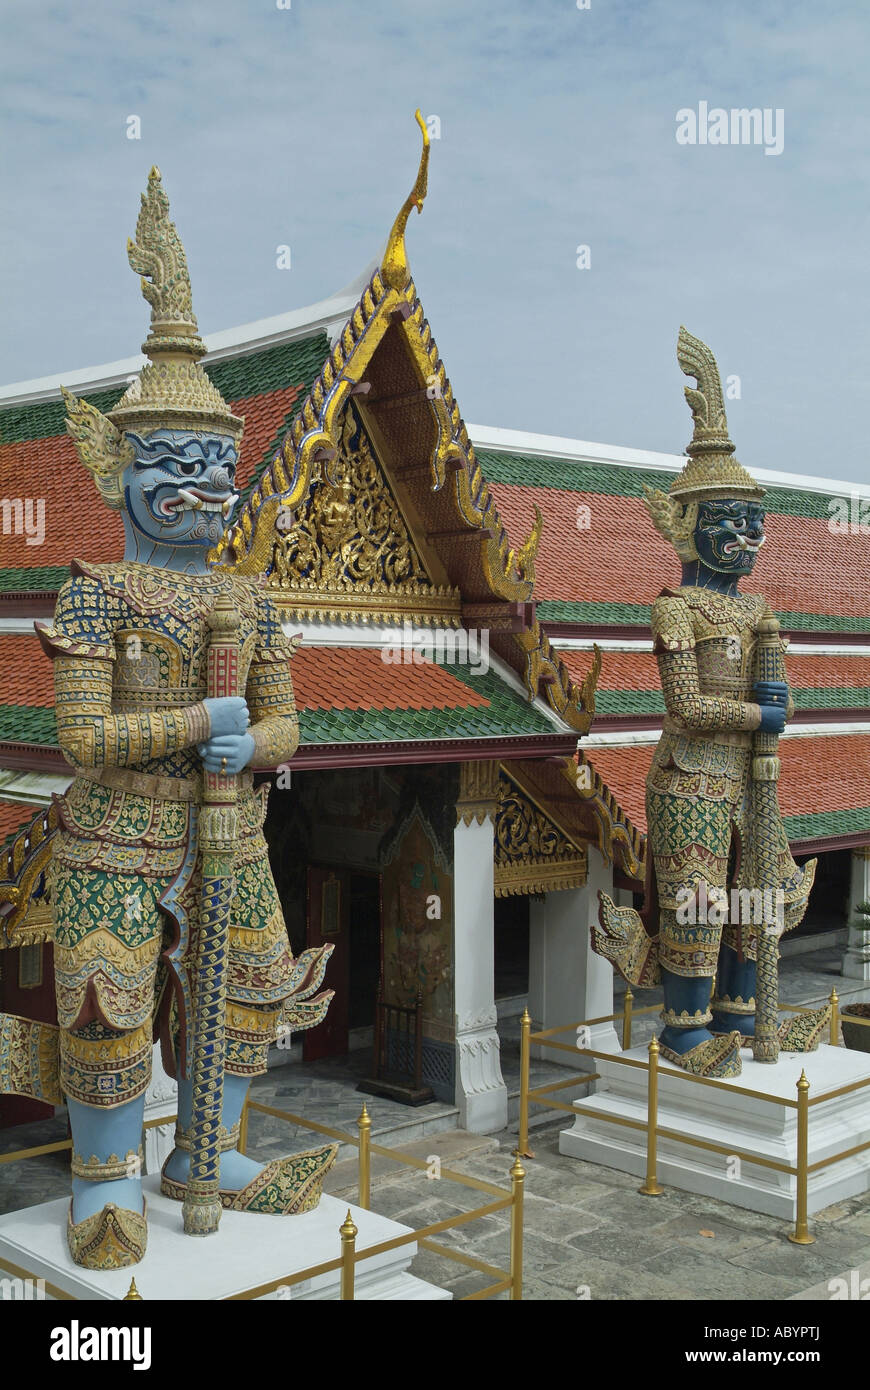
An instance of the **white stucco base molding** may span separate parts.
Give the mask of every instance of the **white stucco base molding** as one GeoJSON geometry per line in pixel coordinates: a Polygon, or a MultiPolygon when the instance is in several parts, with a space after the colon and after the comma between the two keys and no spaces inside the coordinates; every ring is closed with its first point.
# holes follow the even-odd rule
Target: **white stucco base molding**
{"type": "MultiPolygon", "coordinates": [[[[803,1069],[810,1084],[810,1101],[858,1080],[870,1080],[870,1055],[822,1044],[817,1051],[807,1054],[782,1053],[777,1064],[755,1062],[749,1049],[742,1050],[742,1074],[725,1085],[702,1085],[687,1081],[677,1067],[660,1062],[658,1127],[724,1146],[726,1153],[703,1150],[660,1135],[658,1142],[658,1177],[660,1184],[712,1197],[789,1221],[795,1220],[796,1178],[737,1157],[744,1153],[795,1166],[797,1150],[797,1111],[776,1101],[797,1099],[796,1084],[803,1069]],[[752,1091],[761,1092],[772,1100],[760,1100],[752,1091]]],[[[595,1097],[577,1102],[593,1114],[578,1114],[572,1128],[560,1134],[559,1152],[643,1177],[646,1170],[646,1131],[607,1122],[607,1117],[647,1122],[647,1071],[606,1060],[597,1062],[600,1076],[595,1097]]],[[[870,1140],[870,1086],[843,1096],[821,1101],[809,1109],[808,1165],[870,1140]]],[[[808,1175],[808,1212],[813,1213],[833,1203],[870,1190],[870,1154],[869,1150],[808,1175]]],[[[648,1049],[639,1045],[624,1056],[646,1062],[648,1049]]]]}

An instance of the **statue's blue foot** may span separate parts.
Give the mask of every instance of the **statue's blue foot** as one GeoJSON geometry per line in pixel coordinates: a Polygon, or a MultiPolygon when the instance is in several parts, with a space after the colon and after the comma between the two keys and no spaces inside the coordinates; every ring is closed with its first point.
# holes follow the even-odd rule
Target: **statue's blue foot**
{"type": "Polygon", "coordinates": [[[663,1059],[695,1075],[713,1078],[739,1077],[741,1070],[740,1046],[741,1038],[736,1031],[728,1035],[709,1038],[680,1053],[663,1041],[664,1033],[660,1042],[660,1052],[663,1059]]]}
{"type": "Polygon", "coordinates": [[[119,1105],[103,1109],[90,1106],[68,1096],[67,1101],[73,1138],[72,1173],[72,1196],[68,1224],[68,1242],[71,1255],[77,1264],[95,1270],[120,1268],[138,1262],[145,1252],[147,1233],[141,1178],[144,1157],[141,1145],[145,1095],[119,1105]]]}
{"type": "Polygon", "coordinates": [[[712,1034],[725,1034],[737,1031],[749,1041],[754,1037],[755,1029],[755,1014],[751,1015],[714,1011],[710,1027],[712,1034]]]}
{"type": "MultiPolygon", "coordinates": [[[[253,1211],[270,1214],[290,1214],[313,1209],[319,1203],[323,1178],[335,1159],[337,1145],[329,1145],[262,1164],[238,1151],[240,1119],[250,1082],[248,1077],[225,1073],[223,1087],[222,1122],[218,1139],[220,1155],[220,1199],[224,1209],[253,1211]]],[[[176,1200],[184,1201],[190,1171],[193,1098],[191,1083],[183,1078],[179,1080],[179,1104],[176,1146],[164,1165],[161,1177],[161,1193],[176,1200]]]]}
{"type": "MultiPolygon", "coordinates": [[[[335,1160],[338,1145],[328,1145],[319,1149],[306,1151],[260,1165],[235,1151],[224,1152],[221,1156],[221,1172],[219,1194],[222,1206],[228,1210],[284,1215],[310,1211],[318,1205],[322,1191],[323,1178],[335,1160]],[[225,1176],[224,1166],[228,1159],[238,1161],[230,1165],[231,1176],[225,1176]]],[[[176,1149],[164,1165],[161,1180],[161,1193],[183,1203],[188,1184],[174,1175],[182,1166],[179,1160],[190,1156],[182,1150],[176,1149]]]]}
{"type": "Polygon", "coordinates": [[[706,1027],[688,1028],[681,1028],[670,1026],[666,1026],[660,1035],[659,1042],[661,1046],[666,1047],[680,1055],[711,1039],[712,1034],[706,1027]]]}
{"type": "MultiPolygon", "coordinates": [[[[233,1149],[222,1152],[220,1164],[221,1184],[222,1189],[239,1191],[256,1178],[262,1170],[264,1165],[233,1149]]],[[[176,1182],[186,1184],[189,1177],[191,1153],[187,1150],[175,1146],[163,1168],[163,1175],[176,1182]]]]}

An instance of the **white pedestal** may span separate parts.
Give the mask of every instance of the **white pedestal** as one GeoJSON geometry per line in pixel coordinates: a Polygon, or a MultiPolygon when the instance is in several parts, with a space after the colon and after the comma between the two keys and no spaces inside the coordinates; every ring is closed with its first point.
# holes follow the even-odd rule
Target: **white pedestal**
{"type": "MultiPolygon", "coordinates": [[[[148,1247],[144,1259],[132,1268],[100,1274],[77,1267],[71,1259],[66,1244],[67,1198],[7,1214],[0,1219],[0,1257],[84,1300],[123,1300],[134,1277],[143,1300],[216,1300],[338,1257],[340,1250],[339,1230],[348,1209],[347,1202],[325,1195],[314,1212],[284,1217],[224,1211],[217,1234],[206,1237],[185,1236],[182,1227],[182,1205],[159,1194],[159,1176],[143,1179],[148,1207],[148,1247]]],[[[415,1242],[356,1265],[355,1296],[360,1300],[446,1300],[452,1295],[407,1273],[416,1252],[415,1242]]],[[[377,1214],[352,1206],[351,1215],[358,1228],[357,1251],[406,1233],[410,1228],[377,1214]]],[[[333,1300],[339,1297],[340,1273],[335,1271],[263,1296],[268,1299],[333,1300]]]]}
{"type": "MultiPolygon", "coordinates": [[[[777,1098],[797,1099],[796,1084],[803,1068],[810,1084],[810,1100],[854,1081],[870,1078],[870,1055],[822,1044],[816,1052],[805,1054],[783,1053],[776,1064],[754,1062],[750,1050],[742,1050],[742,1076],[728,1080],[736,1091],[688,1082],[677,1067],[660,1062],[658,1126],[726,1146],[726,1154],[707,1151],[659,1136],[657,1166],[659,1182],[791,1221],[795,1214],[796,1178],[735,1157],[733,1150],[792,1165],[796,1163],[797,1111],[776,1102],[777,1098]],[[745,1093],[755,1090],[773,1098],[772,1103],[745,1093]]],[[[605,1121],[607,1116],[647,1121],[647,1071],[600,1059],[596,1095],[581,1103],[596,1112],[595,1116],[578,1115],[572,1128],[560,1133],[560,1153],[642,1176],[646,1166],[646,1132],[605,1121]]],[[[870,1140],[870,1087],[810,1107],[808,1165],[870,1140]]],[[[870,1154],[870,1150],[809,1175],[808,1208],[810,1213],[870,1189],[870,1154]]],[[[647,1047],[637,1046],[624,1055],[633,1060],[647,1061],[647,1047]]]]}
{"type": "MultiPolygon", "coordinates": [[[[146,1092],[144,1120],[149,1121],[175,1116],[177,1109],[177,1084],[166,1073],[163,1067],[160,1046],[155,1044],[153,1052],[151,1081],[146,1092]]],[[[163,1164],[174,1147],[175,1119],[169,1119],[166,1124],[148,1126],[144,1132],[145,1163],[143,1171],[147,1174],[159,1174],[163,1164]]]]}

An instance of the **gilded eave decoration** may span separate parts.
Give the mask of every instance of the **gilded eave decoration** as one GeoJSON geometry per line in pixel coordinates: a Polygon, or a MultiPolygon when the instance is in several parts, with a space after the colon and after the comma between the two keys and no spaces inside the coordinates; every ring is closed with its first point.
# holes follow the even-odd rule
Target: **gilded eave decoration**
{"type": "MultiPolygon", "coordinates": [[[[405,229],[411,210],[421,210],[426,189],[430,142],[419,110],[415,115],[424,138],[417,178],[395,221],[383,259],[341,333],[279,450],[242,508],[237,522],[225,535],[211,558],[242,573],[266,573],[272,564],[279,515],[297,511],[308,495],[317,463],[334,458],[341,449],[344,412],[351,397],[367,390],[366,372],[379,345],[391,328],[401,335],[434,425],[434,440],[427,468],[432,492],[448,489],[459,534],[468,531],[467,545],[475,547],[481,576],[493,597],[515,604],[532,600],[535,578],[535,561],[543,523],[537,508],[528,540],[513,549],[478,461],[410,273],[405,246],[405,229]]],[[[513,665],[522,673],[530,699],[543,690],[552,710],[580,735],[588,731],[592,718],[597,668],[594,664],[582,686],[575,685],[536,620],[530,629],[513,636],[519,648],[513,665]]],[[[330,608],[341,613],[346,605],[335,601],[330,608]]]]}
{"type": "Polygon", "coordinates": [[[577,887],[586,882],[588,867],[586,848],[568,839],[527,795],[502,772],[499,782],[495,826],[495,895],[499,897],[521,894],[534,894],[577,887]]]}
{"type": "Polygon", "coordinates": [[[57,809],[52,805],[35,816],[0,853],[0,949],[53,940],[53,926],[46,886],[46,876],[51,856],[52,838],[58,824],[57,809]]]}
{"type": "Polygon", "coordinates": [[[639,882],[644,882],[646,867],[646,837],[629,819],[596,770],[580,751],[578,761],[566,760],[563,773],[592,812],[597,828],[597,845],[607,863],[619,862],[628,877],[639,882]]]}
{"type": "Polygon", "coordinates": [[[365,430],[349,404],[343,415],[339,451],[332,457],[317,456],[312,464],[308,492],[295,513],[288,513],[274,547],[269,585],[274,602],[299,618],[337,620],[350,616],[363,620],[410,621],[446,626],[460,623],[460,593],[455,589],[433,585],[378,460],[365,430]]]}

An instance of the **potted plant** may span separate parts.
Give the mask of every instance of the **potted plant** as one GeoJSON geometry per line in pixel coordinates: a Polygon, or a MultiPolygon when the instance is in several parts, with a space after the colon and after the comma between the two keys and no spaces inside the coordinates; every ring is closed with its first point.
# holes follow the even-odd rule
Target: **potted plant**
{"type": "MultiPolygon", "coordinates": [[[[870,1021],[870,1003],[858,1003],[842,1008],[841,1016],[844,1045],[850,1049],[870,1052],[870,1026],[850,1021],[848,1015],[853,1019],[865,1019],[870,1021]]],[[[856,925],[858,931],[870,934],[870,902],[866,901],[857,906],[856,910],[859,919],[856,925]]],[[[870,937],[865,937],[865,944],[870,946],[870,937]]]]}

